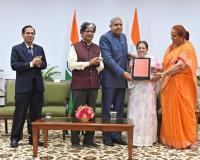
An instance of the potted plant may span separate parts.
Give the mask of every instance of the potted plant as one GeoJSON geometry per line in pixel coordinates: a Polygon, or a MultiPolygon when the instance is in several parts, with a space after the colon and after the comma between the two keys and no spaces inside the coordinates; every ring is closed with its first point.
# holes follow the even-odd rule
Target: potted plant
{"type": "Polygon", "coordinates": [[[53,76],[58,75],[62,72],[60,72],[55,70],[58,66],[48,66],[47,69],[45,69],[42,73],[43,79],[49,81],[53,81],[53,76]]]}

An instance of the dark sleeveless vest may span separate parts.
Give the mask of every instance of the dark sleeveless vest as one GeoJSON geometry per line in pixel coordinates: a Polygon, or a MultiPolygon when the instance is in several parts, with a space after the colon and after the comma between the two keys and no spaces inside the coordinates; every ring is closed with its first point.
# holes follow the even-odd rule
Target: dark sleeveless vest
{"type": "MultiPolygon", "coordinates": [[[[100,82],[98,72],[96,68],[96,66],[89,66],[91,67],[87,67],[83,70],[73,70],[72,73],[72,79],[71,88],[74,89],[95,89],[100,87],[100,82]]],[[[99,57],[100,53],[100,49],[97,45],[93,43],[89,45],[82,41],[79,42],[74,44],[73,45],[77,54],[77,62],[88,62],[92,59],[96,57],[99,57]]]]}

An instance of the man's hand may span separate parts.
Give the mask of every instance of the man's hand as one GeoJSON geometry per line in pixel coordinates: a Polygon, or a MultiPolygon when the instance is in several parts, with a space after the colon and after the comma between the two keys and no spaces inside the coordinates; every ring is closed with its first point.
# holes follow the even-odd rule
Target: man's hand
{"type": "Polygon", "coordinates": [[[100,65],[100,61],[102,61],[102,58],[98,57],[97,57],[93,58],[93,59],[89,61],[89,66],[96,66],[100,65]]]}
{"type": "Polygon", "coordinates": [[[133,58],[137,58],[137,54],[135,53],[128,53],[128,57],[131,59],[133,58]]]}
{"type": "Polygon", "coordinates": [[[42,57],[43,56],[36,56],[38,57],[34,57],[32,61],[32,64],[37,67],[41,67],[40,66],[42,63],[42,59],[41,61],[42,57]]]}
{"type": "Polygon", "coordinates": [[[125,71],[122,75],[126,80],[131,81],[132,79],[132,77],[130,73],[126,72],[125,71]]]}

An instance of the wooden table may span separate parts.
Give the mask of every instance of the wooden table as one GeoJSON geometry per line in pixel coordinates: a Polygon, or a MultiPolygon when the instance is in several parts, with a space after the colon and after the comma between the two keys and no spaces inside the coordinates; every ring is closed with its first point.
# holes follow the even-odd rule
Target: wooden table
{"type": "Polygon", "coordinates": [[[93,119],[89,122],[83,123],[85,122],[81,122],[75,118],[58,117],[54,117],[50,120],[46,120],[45,118],[32,122],[33,138],[33,156],[37,158],[38,144],[38,134],[39,130],[43,130],[44,145],[45,149],[47,146],[48,134],[48,130],[74,130],[83,131],[81,130],[88,131],[106,131],[110,132],[117,131],[126,131],[128,136],[128,156],[129,160],[133,159],[132,158],[132,154],[133,136],[133,128],[134,126],[131,120],[125,119],[117,119],[116,121],[112,121],[109,119],[105,119],[97,118],[93,119]]]}

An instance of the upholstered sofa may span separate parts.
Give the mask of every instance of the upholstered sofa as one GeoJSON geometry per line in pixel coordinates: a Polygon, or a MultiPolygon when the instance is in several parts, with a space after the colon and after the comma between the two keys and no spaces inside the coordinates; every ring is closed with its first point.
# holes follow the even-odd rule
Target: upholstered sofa
{"type": "Polygon", "coordinates": [[[42,115],[45,116],[45,113],[49,112],[52,113],[52,116],[59,117],[63,117],[67,115],[67,100],[70,87],[70,82],[68,81],[55,82],[49,81],[45,81],[45,86],[44,99],[44,103],[42,111],[42,115]]]}
{"type": "MultiPolygon", "coordinates": [[[[67,116],[67,99],[69,99],[68,94],[69,96],[70,85],[70,81],[62,81],[58,83],[56,82],[49,81],[45,81],[44,103],[42,111],[42,116],[44,116],[48,112],[52,113],[52,116],[60,117],[67,116]]],[[[6,85],[5,104],[4,106],[0,106],[0,120],[4,120],[5,122],[5,133],[8,133],[8,129],[7,120],[13,118],[15,104],[14,100],[15,88],[15,80],[6,80],[6,85]]],[[[101,113],[102,105],[101,100],[102,102],[102,93],[101,89],[99,89],[96,104],[96,108],[95,117],[101,117],[101,113]]],[[[127,108],[128,96],[128,92],[126,92],[124,110],[124,117],[127,117],[127,108]]],[[[161,112],[159,104],[157,110],[159,110],[158,115],[158,119],[160,125],[161,117],[161,112]]],[[[161,128],[159,124],[158,129],[161,128]]],[[[65,138],[64,135],[66,134],[63,134],[63,138],[65,138]]],[[[158,100],[158,105],[159,103],[159,98],[158,100]]]]}
{"type": "MultiPolygon", "coordinates": [[[[70,84],[70,82],[68,81],[55,82],[51,81],[44,81],[45,90],[44,95],[44,103],[42,111],[42,116],[46,116],[44,115],[48,112],[52,113],[52,116],[61,117],[66,116],[67,114],[67,102],[66,102],[68,95],[70,84]]],[[[0,119],[3,119],[5,122],[5,133],[8,133],[7,122],[8,119],[12,119],[13,117],[15,105],[14,95],[15,93],[15,80],[6,80],[5,99],[5,104],[4,106],[0,106],[0,119]]]]}
{"type": "Polygon", "coordinates": [[[0,109],[0,120],[2,120],[2,118],[5,122],[5,133],[8,133],[8,128],[7,121],[8,119],[12,119],[14,112],[14,102],[15,86],[15,81],[13,80],[6,80],[6,85],[5,100],[5,106],[1,106],[0,109]]]}
{"type": "MultiPolygon", "coordinates": [[[[95,108],[96,106],[95,117],[101,117],[101,113],[102,105],[101,100],[102,102],[102,91],[100,88],[98,91],[98,94],[96,102],[96,105],[95,108]]],[[[125,99],[124,112],[124,116],[126,119],[127,115],[127,110],[128,96],[128,91],[126,91],[125,99]]]]}

